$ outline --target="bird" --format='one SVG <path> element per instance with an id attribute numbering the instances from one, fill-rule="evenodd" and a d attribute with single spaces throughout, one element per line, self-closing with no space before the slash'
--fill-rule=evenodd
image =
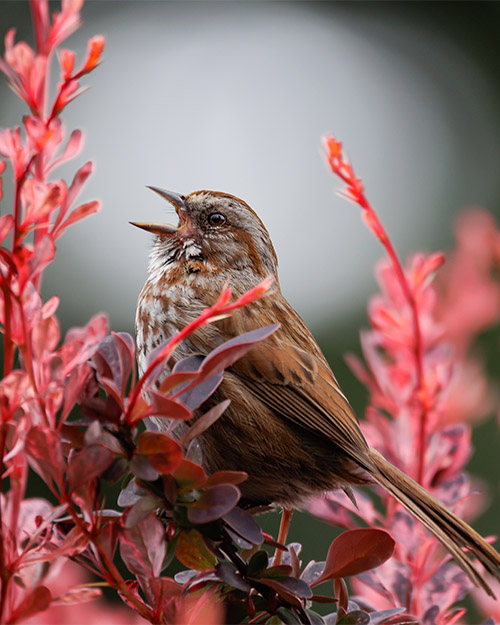
<path id="1" fill-rule="evenodd" d="M 178 346 L 168 366 L 185 357 L 196 355 L 204 356 L 222 343 L 243 333 L 272 324 L 281 324 L 276 332 L 257 345 L 225 371 L 223 382 L 203 406 L 203 411 L 226 398 L 232 400 L 223 415 L 199 437 L 204 467 L 209 473 L 221 470 L 245 471 L 249 478 L 239 485 L 242 506 L 280 505 L 287 511 L 304 507 L 312 496 L 338 489 L 349 491 L 352 486 L 379 484 L 438 539 L 474 583 L 493 595 L 482 573 L 466 552 L 476 558 L 491 575 L 500 580 L 500 555 L 475 530 L 449 510 L 425 489 L 389 462 L 365 440 L 356 416 L 321 350 L 305 323 L 281 293 L 278 276 L 278 260 L 269 233 L 258 215 L 244 200 L 225 192 L 199 190 L 185 196 L 156 187 L 149 187 L 175 208 L 179 224 L 130 222 L 155 236 L 150 255 L 147 279 L 139 296 L 136 315 L 137 360 L 140 372 L 145 370 L 148 354 L 179 331 L 215 302 L 228 283 L 238 297 L 267 277 L 274 277 L 274 289 L 269 295 L 193 333 Z"/>

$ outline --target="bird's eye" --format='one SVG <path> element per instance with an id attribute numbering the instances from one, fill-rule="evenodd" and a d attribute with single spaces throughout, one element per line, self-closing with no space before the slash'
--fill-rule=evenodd
<path id="1" fill-rule="evenodd" d="M 225 216 L 222 213 L 216 212 L 209 214 L 207 220 L 210 225 L 215 227 L 217 226 L 221 226 L 225 224 L 227 220 Z"/>

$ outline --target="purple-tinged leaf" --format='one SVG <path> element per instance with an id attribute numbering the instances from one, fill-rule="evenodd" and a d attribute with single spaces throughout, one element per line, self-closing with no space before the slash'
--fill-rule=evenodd
<path id="1" fill-rule="evenodd" d="M 302 580 L 294 577 L 270 578 L 266 577 L 261 578 L 262 582 L 276 590 L 279 595 L 280 591 L 278 587 L 282 587 L 286 590 L 302 598 L 308 599 L 313 596 L 312 590 L 308 584 Z"/>
<path id="2" fill-rule="evenodd" d="M 192 418 L 193 415 L 191 410 L 186 407 L 179 399 L 175 400 L 169 398 L 164 395 L 153 390 L 149 390 L 148 393 L 150 401 L 150 406 L 146 412 L 140 417 L 153 416 L 164 417 L 179 420 L 186 421 Z"/>
<path id="3" fill-rule="evenodd" d="M 244 539 L 238 534 L 229 527 L 226 527 L 225 530 L 228 535 L 231 539 L 240 549 L 245 550 L 251 550 L 254 546 L 254 544 Z"/>
<path id="4" fill-rule="evenodd" d="M 49 483 L 53 480 L 58 486 L 61 486 L 62 480 L 62 475 L 66 468 L 66 464 L 62 454 L 61 441 L 58 435 L 53 431 L 41 426 L 35 426 L 29 430 L 25 440 L 25 450 L 32 468 L 38 473 L 43 480 Z"/>
<path id="5" fill-rule="evenodd" d="M 202 405 L 213 393 L 221 383 L 223 378 L 223 372 L 220 372 L 199 382 L 198 381 L 201 377 L 201 375 L 193 380 L 189 385 L 189 389 L 181 393 L 178 392 L 173 396 L 180 401 L 193 411 Z"/>
<path id="6" fill-rule="evenodd" d="M 207 476 L 204 470 L 200 465 L 185 458 L 183 458 L 180 463 L 172 473 L 173 476 L 176 481 L 180 491 L 196 489 L 204 486 L 207 481 Z"/>
<path id="7" fill-rule="evenodd" d="M 182 445 L 186 445 L 187 443 L 201 434 L 220 418 L 230 403 L 230 400 L 225 400 L 214 406 L 207 412 L 197 419 L 196 421 L 188 430 L 184 435 L 181 442 Z"/>
<path id="8" fill-rule="evenodd" d="M 190 569 L 201 570 L 213 569 L 217 561 L 204 544 L 202 536 L 196 529 L 181 531 L 178 538 L 176 552 L 176 556 L 179 561 Z"/>
<path id="9" fill-rule="evenodd" d="M 121 386 L 122 379 L 121 374 L 120 360 L 113 335 L 108 335 L 100 342 L 97 349 L 94 353 L 91 359 L 97 372 L 98 377 L 103 377 L 115 380 L 116 386 Z"/>
<path id="10" fill-rule="evenodd" d="M 276 615 L 279 619 L 279 622 L 285 625 L 302 625 L 302 622 L 296 614 L 289 608 L 282 606 L 276 610 Z"/>
<path id="11" fill-rule="evenodd" d="M 118 522 L 108 522 L 101 526 L 99 533 L 99 538 L 101 546 L 105 551 L 111 559 L 113 559 L 116 549 L 118 543 L 119 531 Z"/>
<path id="12" fill-rule="evenodd" d="M 184 361 L 180 360 L 174 367 L 173 371 L 164 379 L 162 381 L 158 388 L 160 393 L 167 394 L 177 388 L 182 386 L 186 387 L 188 382 L 189 382 L 198 376 L 198 370 L 180 371 L 176 371 L 176 366 Z M 192 357 L 197 359 L 202 360 L 201 357 Z M 183 359 L 188 360 L 190 359 Z"/>
<path id="13" fill-rule="evenodd" d="M 180 463 L 183 457 L 182 450 L 178 443 L 166 434 L 158 432 L 144 432 L 138 437 L 137 453 L 148 456 L 150 464 L 161 474 L 167 474 L 172 472 Z"/>
<path id="14" fill-rule="evenodd" d="M 370 625 L 375 625 L 382 624 L 388 621 L 393 617 L 404 613 L 407 609 L 403 608 L 394 608 L 370 613 Z"/>
<path id="15" fill-rule="evenodd" d="M 72 454 L 69 459 L 68 468 L 69 487 L 71 492 L 94 479 L 100 477 L 113 461 L 113 452 L 105 446 L 96 444 L 85 447 L 82 450 Z"/>
<path id="16" fill-rule="evenodd" d="M 269 557 L 266 551 L 260 550 L 252 555 L 248 563 L 247 572 L 248 576 L 259 576 L 267 568 L 269 561 Z"/>
<path id="17" fill-rule="evenodd" d="M 98 419 L 100 421 L 106 423 L 112 423 L 117 424 L 123 411 L 112 396 L 108 396 L 105 401 L 99 397 L 90 397 L 82 402 L 80 409 L 82 414 L 86 417 L 92 420 Z"/>
<path id="18" fill-rule="evenodd" d="M 229 564 L 225 563 L 221 563 L 216 566 L 215 570 L 217 574 L 224 583 L 234 588 L 241 590 L 246 593 L 250 591 L 250 587 L 248 583 L 242 578 L 240 573 L 234 570 Z"/>
<path id="19" fill-rule="evenodd" d="M 290 565 L 280 564 L 282 565 L 272 566 L 268 568 L 261 573 L 261 578 L 277 578 L 290 577 L 292 574 L 292 568 Z"/>
<path id="20" fill-rule="evenodd" d="M 128 529 L 124 527 L 120 542 L 120 554 L 125 564 L 131 573 L 139 576 L 152 577 L 157 577 L 160 575 L 162 564 L 166 551 L 165 531 L 162 524 L 153 512 L 134 527 Z"/>
<path id="21" fill-rule="evenodd" d="M 127 507 L 132 505 L 138 501 L 139 499 L 147 494 L 147 491 L 138 486 L 135 480 L 131 480 L 120 493 L 117 502 L 119 506 L 123 507 Z"/>
<path id="22" fill-rule="evenodd" d="M 300 577 L 308 584 L 311 586 L 313 586 L 315 582 L 320 576 L 322 574 L 325 567 L 325 561 L 317 562 L 313 560 L 307 564 L 302 573 Z"/>
<path id="23" fill-rule="evenodd" d="M 143 589 L 150 605 L 155 606 L 155 610 L 157 614 L 162 612 L 167 605 L 171 603 L 173 598 L 180 597 L 183 593 L 182 587 L 171 578 L 165 578 L 150 578 L 144 585 Z M 161 622 L 157 617 L 154 622 Z"/>
<path id="24" fill-rule="evenodd" d="M 21 620 L 25 620 L 34 615 L 47 609 L 50 605 L 52 601 L 52 596 L 49 589 L 44 586 L 38 586 L 30 593 L 25 596 L 22 602 L 10 616 L 9 621 L 11 624 Z"/>
<path id="25" fill-rule="evenodd" d="M 215 375 L 222 373 L 224 369 L 230 366 L 237 360 L 248 352 L 254 346 L 275 332 L 280 327 L 280 323 L 256 329 L 233 338 L 220 345 L 207 355 L 203 361 L 199 370 L 200 374 L 195 380 L 188 384 L 186 391 Z M 182 401 L 188 405 L 186 401 Z"/>
<path id="26" fill-rule="evenodd" d="M 226 470 L 220 471 L 214 473 L 209 476 L 206 485 L 207 488 L 220 484 L 231 484 L 236 485 L 241 483 L 248 479 L 248 474 L 241 471 L 237 471 Z"/>
<path id="27" fill-rule="evenodd" d="M 302 551 L 302 547 L 301 543 L 296 542 L 287 544 L 286 549 L 282 554 L 281 564 L 286 564 L 292 566 L 293 562 L 292 561 L 291 551 L 298 555 Z M 295 575 L 293 576 L 299 577 L 299 575 Z M 271 559 L 274 561 L 274 558 Z"/>
<path id="28" fill-rule="evenodd" d="M 62 595 L 54 599 L 51 603 L 52 606 L 73 605 L 80 604 L 95 600 L 101 597 L 102 593 L 101 589 L 78 586 L 70 589 Z"/>
<path id="29" fill-rule="evenodd" d="M 329 579 L 335 579 L 352 576 L 377 567 L 387 560 L 394 551 L 395 543 L 391 536 L 385 530 L 366 528 L 345 531 L 333 541 L 328 552 L 324 571 L 316 581 L 314 585 Z"/>
<path id="30" fill-rule="evenodd" d="M 171 378 L 177 379 L 173 375 L 180 373 L 188 375 L 194 373 L 198 374 L 201 364 L 203 363 L 204 357 L 200 355 L 192 355 L 177 361 L 172 370 L 172 373 L 168 376 L 169 380 Z M 178 378 L 181 380 L 184 378 Z"/>
<path id="31" fill-rule="evenodd" d="M 240 493 L 237 487 L 229 484 L 221 484 L 204 491 L 198 500 L 188 508 L 188 518 L 191 523 L 202 524 L 213 521 L 228 513 L 237 503 L 240 497 Z"/>
<path id="32" fill-rule="evenodd" d="M 123 372 L 122 377 L 123 378 L 122 383 L 121 394 L 124 395 L 126 391 L 126 384 L 132 372 L 135 362 L 135 343 L 130 334 L 124 332 L 112 333 L 115 340 L 115 344 L 120 360 L 121 371 Z"/>
<path id="33" fill-rule="evenodd" d="M 304 612 L 308 615 L 310 625 L 326 625 L 324 620 L 323 617 L 318 614 L 314 611 L 306 608 Z"/>
<path id="34" fill-rule="evenodd" d="M 151 513 L 159 507 L 162 503 L 160 498 L 151 495 L 147 495 L 140 498 L 126 513 L 124 526 L 127 530 L 132 528 L 142 521 Z"/>
<path id="35" fill-rule="evenodd" d="M 296 607 L 302 607 L 303 603 L 303 597 L 308 598 L 312 597 L 312 592 L 308 585 L 300 579 L 292 578 L 271 579 L 259 578 L 257 581 L 273 589 L 279 596 L 290 604 Z"/>
<path id="36" fill-rule="evenodd" d="M 149 461 L 148 456 L 136 453 L 135 453 L 130 464 L 130 469 L 134 476 L 140 479 L 147 481 L 155 481 L 160 475 L 158 471 L 152 467 Z"/>
<path id="37" fill-rule="evenodd" d="M 370 614 L 360 610 L 356 610 L 345 615 L 337 621 L 337 625 L 370 625 Z"/>
<path id="38" fill-rule="evenodd" d="M 264 540 L 260 526 L 248 512 L 238 507 L 235 507 L 223 516 L 223 520 L 238 534 L 246 540 L 254 545 L 258 545 L 262 544 Z"/>
<path id="39" fill-rule="evenodd" d="M 64 381 L 64 396 L 61 420 L 65 421 L 71 411 L 78 401 L 89 378 L 91 369 L 87 363 L 81 363 L 72 369 Z"/>

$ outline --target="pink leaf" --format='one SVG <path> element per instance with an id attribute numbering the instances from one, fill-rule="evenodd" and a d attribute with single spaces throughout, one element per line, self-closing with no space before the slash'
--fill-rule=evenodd
<path id="1" fill-rule="evenodd" d="M 48 172 L 56 168 L 62 164 L 73 158 L 79 154 L 81 150 L 82 144 L 83 134 L 81 130 L 77 129 L 72 132 L 72 133 L 62 154 L 58 158 L 53 161 L 47 169 L 47 173 Z"/>
<path id="2" fill-rule="evenodd" d="M 275 324 L 265 327 L 256 329 L 238 336 L 224 343 L 212 351 L 204 360 L 200 369 L 200 376 L 188 385 L 186 389 L 183 389 L 183 394 L 189 389 L 200 384 L 203 381 L 215 375 L 228 367 L 245 354 L 254 346 L 274 333 L 280 326 L 280 324 Z"/>
<path id="3" fill-rule="evenodd" d="M 179 420 L 186 421 L 193 417 L 193 413 L 180 402 L 169 398 L 155 391 L 151 390 L 148 393 L 151 404 L 149 408 L 139 416 L 141 419 L 147 416 L 156 416 Z"/>
<path id="4" fill-rule="evenodd" d="M 138 437 L 137 453 L 148 456 L 150 464 L 160 473 L 164 474 L 171 473 L 180 463 L 182 459 L 182 450 L 178 443 L 165 434 L 157 432 L 144 432 Z"/>
<path id="5" fill-rule="evenodd" d="M 52 480 L 60 487 L 62 480 L 62 475 L 65 469 L 65 463 L 62 452 L 61 445 L 61 441 L 58 435 L 54 432 L 41 426 L 35 426 L 28 432 L 25 442 L 25 447 L 28 458 L 35 471 L 48 483 Z"/>
<path id="6" fill-rule="evenodd" d="M 57 237 L 68 227 L 74 223 L 97 212 L 100 209 L 101 205 L 99 201 L 91 201 L 81 205 L 72 211 L 67 219 L 60 226 L 57 231 Z"/>
<path id="7" fill-rule="evenodd" d="M 21 604 L 10 617 L 9 622 L 13 623 L 20 620 L 24 620 L 34 615 L 47 609 L 50 605 L 52 600 L 52 596 L 48 588 L 44 586 L 39 586 L 26 596 Z"/>
<path id="8" fill-rule="evenodd" d="M 220 418 L 230 403 L 230 400 L 225 400 L 212 408 L 206 413 L 200 417 L 198 419 L 189 429 L 182 438 L 182 444 L 184 445 L 201 434 Z"/>
<path id="9" fill-rule="evenodd" d="M 158 577 L 160 573 L 162 564 L 166 551 L 165 531 L 162 524 L 153 512 L 150 515 L 132 528 L 123 530 L 120 542 L 120 553 L 122 558 L 130 572 L 137 575 L 143 575 L 147 577 Z"/>
<path id="10" fill-rule="evenodd" d="M 74 491 L 84 484 L 102 475 L 111 464 L 113 460 L 113 455 L 112 451 L 102 445 L 96 444 L 85 447 L 80 451 L 72 454 L 69 459 L 68 474 L 70 490 Z"/>
<path id="11" fill-rule="evenodd" d="M 240 497 L 240 492 L 235 486 L 228 484 L 219 484 L 203 492 L 199 499 L 188 508 L 188 518 L 191 523 L 201 524 L 211 522 L 221 517 L 235 507 Z"/>

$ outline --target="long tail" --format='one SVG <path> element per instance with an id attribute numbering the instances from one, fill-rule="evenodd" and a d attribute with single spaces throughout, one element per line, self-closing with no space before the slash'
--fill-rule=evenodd
<path id="1" fill-rule="evenodd" d="M 483 565 L 487 571 L 500 580 L 500 556 L 476 531 L 450 511 L 422 487 L 391 464 L 380 454 L 375 449 L 370 449 L 370 457 L 374 468 L 368 470 L 374 480 L 386 490 L 426 527 L 443 545 L 450 553 L 476 586 L 481 586 L 490 596 L 495 597 L 491 589 L 461 548 L 467 548 Z"/>

